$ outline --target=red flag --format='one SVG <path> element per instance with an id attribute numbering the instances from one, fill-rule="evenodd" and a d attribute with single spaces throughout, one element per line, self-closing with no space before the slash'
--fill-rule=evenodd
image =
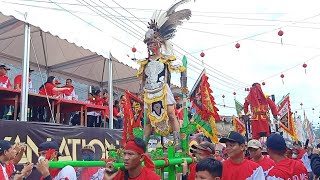
<path id="1" fill-rule="evenodd" d="M 205 73 L 205 71 L 203 71 L 191 92 L 190 98 L 192 103 L 192 105 L 196 110 L 196 111 L 201 117 L 201 121 L 196 121 L 195 121 L 200 129 L 215 143 L 219 142 L 218 141 L 216 128 L 215 121 L 219 121 L 220 117 L 218 113 L 217 114 L 218 109 L 215 105 L 214 97 L 211 95 L 212 91 L 210 88 L 210 84 L 208 82 L 208 78 Z M 202 121 L 206 121 L 204 122 L 200 122 Z"/>
<path id="2" fill-rule="evenodd" d="M 126 102 L 123 104 L 124 108 L 124 119 L 123 138 L 123 144 L 124 146 L 127 140 L 128 139 L 133 136 L 133 129 L 138 127 L 142 127 L 141 124 L 141 119 L 143 116 L 144 105 L 143 101 L 139 99 L 139 98 L 132 94 L 128 91 L 127 90 L 125 95 L 126 97 Z"/>
<path id="3" fill-rule="evenodd" d="M 278 109 L 278 111 L 280 118 L 280 128 L 281 128 L 285 131 L 292 137 L 296 140 L 297 140 L 297 136 L 296 133 L 293 119 L 290 105 L 290 101 L 289 96 L 286 96 L 281 103 Z"/>
<path id="4" fill-rule="evenodd" d="M 240 119 L 235 116 L 233 116 L 233 127 L 234 131 L 235 131 L 243 135 L 244 135 L 246 130 L 245 125 L 244 123 L 240 121 Z"/>

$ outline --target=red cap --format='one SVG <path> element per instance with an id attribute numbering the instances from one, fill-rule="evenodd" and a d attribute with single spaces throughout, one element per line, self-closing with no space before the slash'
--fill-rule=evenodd
<path id="1" fill-rule="evenodd" d="M 55 79 L 54 82 L 55 86 L 56 85 L 62 84 L 58 81 L 60 80 Z"/>

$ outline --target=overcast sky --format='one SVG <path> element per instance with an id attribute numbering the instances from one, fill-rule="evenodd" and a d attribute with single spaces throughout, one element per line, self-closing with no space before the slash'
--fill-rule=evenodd
<path id="1" fill-rule="evenodd" d="M 255 82 L 265 82 L 263 89 L 266 94 L 275 94 L 277 102 L 289 92 L 291 96 L 292 109 L 302 115 L 301 101 L 309 119 L 316 125 L 319 121 L 320 111 L 319 83 L 320 75 L 320 43 L 319 39 L 320 27 L 320 10 L 319 2 L 311 0 L 304 1 L 296 0 L 267 1 L 255 0 L 226 0 L 222 1 L 208 0 L 197 0 L 196 3 L 192 1 L 179 8 L 190 8 L 193 13 L 191 19 L 178 29 L 176 36 L 172 41 L 178 57 L 187 56 L 189 64 L 188 71 L 188 85 L 190 90 L 202 69 L 201 60 L 204 61 L 216 102 L 221 105 L 225 103 L 227 107 L 217 106 L 220 110 L 220 114 L 227 115 L 235 114 L 233 97 L 242 103 L 247 93 L 243 90 Z M 121 61 L 133 67 L 138 66 L 129 59 L 134 56 L 131 49 L 134 45 L 137 49 L 135 58 L 144 58 L 146 54 L 146 46 L 141 42 L 146 30 L 146 24 L 155 10 L 166 9 L 176 1 L 172 0 L 78 0 L 0 0 L 0 11 L 7 15 L 12 15 L 23 20 L 23 13 L 28 12 L 27 21 L 52 33 L 107 57 L 110 51 Z M 202 50 L 206 54 L 203 59 L 199 55 Z M 280 29 L 285 33 L 279 38 L 278 33 Z M 306 73 L 301 64 L 307 63 Z M 238 49 L 234 47 L 237 42 L 242 46 Z M 179 83 L 177 75 L 173 82 Z M 283 72 L 284 76 L 283 83 L 280 76 Z M 224 102 L 221 95 L 225 95 Z M 233 92 L 238 93 L 234 97 Z"/>

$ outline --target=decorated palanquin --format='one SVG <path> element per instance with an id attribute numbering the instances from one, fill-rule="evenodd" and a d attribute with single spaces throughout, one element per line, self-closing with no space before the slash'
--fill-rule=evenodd
<path id="1" fill-rule="evenodd" d="M 245 100 L 244 107 L 244 112 L 245 114 L 249 114 L 249 104 L 250 106 L 251 116 L 251 120 L 252 138 L 254 139 L 258 139 L 261 137 L 270 135 L 270 127 L 269 123 L 270 119 L 270 114 L 269 112 L 270 108 L 275 119 L 278 114 L 277 109 L 275 103 L 271 100 L 269 96 L 265 96 L 263 92 L 259 83 L 254 83 L 250 89 L 250 91 L 248 95 Z"/>
<path id="2" fill-rule="evenodd" d="M 174 97 L 170 89 L 170 73 L 175 72 L 179 73 L 185 70 L 181 63 L 173 63 L 177 60 L 175 56 L 163 56 L 156 60 L 148 60 L 150 59 L 139 60 L 138 63 L 140 66 L 137 76 L 145 79 L 144 94 L 144 101 L 147 108 L 147 115 L 151 123 L 152 127 L 154 127 L 156 132 L 157 133 L 163 136 L 169 135 L 171 131 L 169 124 L 169 118 L 167 112 L 167 105 L 171 105 L 175 103 Z"/>

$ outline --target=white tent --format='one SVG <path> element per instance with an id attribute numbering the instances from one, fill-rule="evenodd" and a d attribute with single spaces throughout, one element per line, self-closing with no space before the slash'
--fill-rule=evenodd
<path id="1" fill-rule="evenodd" d="M 53 35 L 49 32 L 43 31 L 42 28 L 31 25 L 31 38 L 32 42 L 30 50 L 30 66 L 37 70 L 36 71 L 40 70 L 49 74 L 64 78 L 71 78 L 79 82 L 91 85 L 101 85 L 106 86 L 108 78 L 108 65 L 109 57 L 104 57 L 68 41 Z M 24 22 L 19 20 L 12 16 L 7 16 L 1 13 L 0 14 L 0 62 L 13 64 L 18 66 L 21 65 L 23 57 L 24 35 Z M 139 79 L 135 75 L 137 70 L 130 67 L 122 63 L 115 59 L 113 59 L 113 84 L 116 89 L 128 90 L 135 93 L 139 91 L 140 85 Z M 38 69 L 38 64 L 41 69 Z"/>

